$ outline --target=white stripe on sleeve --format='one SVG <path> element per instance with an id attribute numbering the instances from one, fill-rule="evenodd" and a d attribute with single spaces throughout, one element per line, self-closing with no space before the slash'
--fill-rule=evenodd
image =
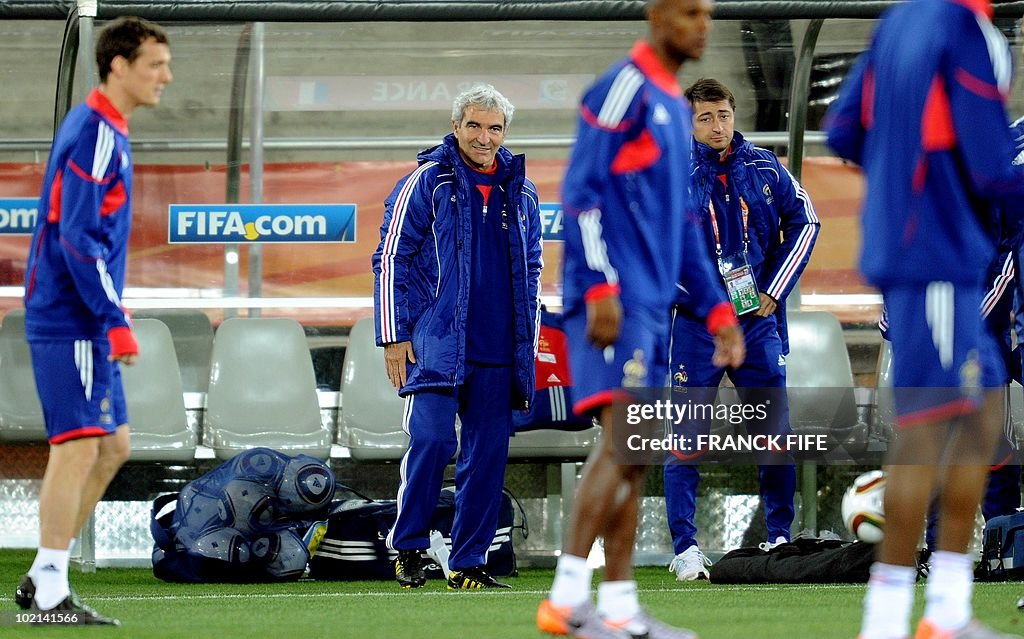
<path id="1" fill-rule="evenodd" d="M 612 84 L 599 112 L 597 118 L 599 124 L 604 127 L 615 128 L 620 124 L 634 97 L 644 82 L 644 77 L 635 67 L 628 65 L 620 70 Z"/>
<path id="2" fill-rule="evenodd" d="M 602 236 L 601 213 L 600 209 L 591 209 L 578 215 L 578 223 L 580 227 L 586 261 L 589 268 L 603 273 L 608 284 L 617 284 L 619 280 L 616 269 L 610 263 L 607 252 L 607 246 Z"/>
<path id="3" fill-rule="evenodd" d="M 98 182 L 103 180 L 113 155 L 114 147 L 114 132 L 105 122 L 101 120 L 98 126 L 97 138 L 91 174 L 92 178 Z"/>

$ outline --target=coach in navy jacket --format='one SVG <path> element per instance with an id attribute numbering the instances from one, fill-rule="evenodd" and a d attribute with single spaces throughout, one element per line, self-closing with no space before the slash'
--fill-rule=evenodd
<path id="1" fill-rule="evenodd" d="M 463 384 L 471 254 L 457 247 L 469 245 L 471 233 L 469 203 L 471 185 L 464 176 L 454 136 L 449 134 L 441 144 L 418 154 L 419 168 L 401 179 L 387 200 L 381 243 L 372 258 L 375 278 L 376 345 L 410 340 L 417 357 L 399 394 L 404 396 L 426 388 L 451 387 Z M 516 259 L 511 259 L 515 338 L 515 409 L 527 409 L 534 391 L 534 358 L 539 309 L 539 282 L 542 265 L 541 228 L 536 187 L 525 175 L 525 155 L 514 155 L 502 146 L 496 157 L 509 168 L 508 200 L 519 202 L 514 233 L 508 234 Z M 394 224 L 397 205 L 404 204 L 399 222 Z"/>
<path id="2" fill-rule="evenodd" d="M 727 371 L 746 404 L 757 404 L 767 399 L 768 418 L 746 422 L 749 434 L 787 435 L 791 433 L 785 389 L 786 381 L 785 357 L 789 353 L 785 309 L 786 299 L 809 260 L 820 226 L 809 196 L 772 152 L 754 146 L 734 130 L 735 97 L 727 87 L 714 79 L 701 79 L 685 91 L 694 108 L 694 165 L 690 189 L 710 258 L 722 276 L 715 283 L 724 287 L 727 279 L 736 285 L 746 282 L 743 296 L 731 295 L 747 342 L 747 358 L 741 366 Z M 710 362 L 714 347 L 700 318 L 686 308 L 690 293 L 682 289 L 673 313 L 671 358 L 672 386 L 678 390 L 706 389 L 710 402 L 726 371 Z M 699 474 L 693 463 L 665 465 L 666 502 L 676 557 L 671 567 L 681 581 L 707 576 L 707 563 L 696 544 L 694 520 Z M 788 541 L 794 513 L 795 468 L 789 455 L 777 455 L 759 460 L 761 493 L 765 501 L 768 545 Z M 710 424 L 698 423 L 687 426 L 706 432 Z"/>
<path id="3" fill-rule="evenodd" d="M 542 264 L 541 227 L 536 189 L 525 175 L 525 159 L 501 146 L 514 111 L 510 102 L 490 85 L 482 85 L 456 96 L 452 114 L 453 132 L 439 145 L 418 155 L 419 167 L 400 180 L 386 201 L 380 244 L 373 257 L 377 343 L 384 347 L 389 379 L 407 401 L 402 424 L 411 441 L 402 463 L 396 523 L 388 538 L 389 547 L 399 551 L 395 577 L 404 588 L 424 585 L 421 551 L 429 547 L 429 527 L 444 472 L 457 447 L 455 417 L 461 417 L 461 450 L 456 469 L 456 514 L 452 533 L 451 588 L 505 587 L 483 571 L 487 551 L 494 538 L 514 409 L 528 409 L 534 390 L 534 361 L 539 318 L 539 283 Z"/>

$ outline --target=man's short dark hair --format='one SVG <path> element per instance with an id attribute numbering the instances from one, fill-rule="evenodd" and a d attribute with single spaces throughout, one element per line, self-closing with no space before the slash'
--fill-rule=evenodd
<path id="1" fill-rule="evenodd" d="M 101 82 L 105 82 L 110 71 L 112 62 L 117 56 L 122 56 L 130 63 L 134 61 L 140 53 L 140 47 L 147 39 L 152 39 L 161 44 L 169 44 L 168 36 L 161 26 L 141 18 L 132 16 L 125 16 L 116 19 L 103 28 L 98 37 L 95 51 L 97 67 Z"/>
<path id="2" fill-rule="evenodd" d="M 717 102 L 728 100 L 731 109 L 735 111 L 736 105 L 734 96 L 727 86 L 715 79 L 711 78 L 701 78 L 683 92 L 692 105 L 698 102 Z"/>

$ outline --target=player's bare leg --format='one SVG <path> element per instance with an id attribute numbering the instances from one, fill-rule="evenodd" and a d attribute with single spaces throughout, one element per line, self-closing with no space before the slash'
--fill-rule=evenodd
<path id="1" fill-rule="evenodd" d="M 602 434 L 587 460 L 576 493 L 551 594 L 538 610 L 537 623 L 541 630 L 554 634 L 578 634 L 614 637 L 624 632 L 606 627 L 591 603 L 592 570 L 587 566 L 587 558 L 598 535 L 604 535 L 607 562 L 606 581 L 613 578 L 625 591 L 632 583 L 632 548 L 635 532 L 639 494 L 637 489 L 643 476 L 644 467 L 626 466 L 616 463 L 613 454 L 612 423 L 612 406 L 601 410 Z M 632 596 L 635 601 L 635 583 Z"/>
<path id="2" fill-rule="evenodd" d="M 927 606 L 917 632 L 920 637 L 949 636 L 952 631 L 958 636 L 1000 637 L 1009 636 L 997 633 L 972 620 L 973 558 L 966 552 L 974 536 L 976 515 L 985 490 L 989 468 L 1000 438 L 1004 421 L 1004 394 L 1000 390 L 986 393 L 981 411 L 952 428 L 939 482 L 940 494 L 937 544 L 930 560 L 931 566 L 925 593 Z"/>
<path id="3" fill-rule="evenodd" d="M 82 503 L 84 490 L 98 457 L 99 438 L 90 437 L 50 445 L 49 457 L 39 495 L 40 543 L 34 564 L 29 574 L 34 583 L 33 605 L 41 609 L 51 609 L 70 595 L 68 580 L 69 544 L 77 532 L 76 523 Z"/>
<path id="4" fill-rule="evenodd" d="M 40 545 L 46 548 L 65 549 L 78 530 L 76 526 L 83 501 L 85 490 L 98 458 L 100 438 L 87 437 L 50 446 L 49 458 L 40 491 Z"/>
<path id="5" fill-rule="evenodd" d="M 627 527 L 615 518 L 633 492 L 632 484 L 644 477 L 644 467 L 623 465 L 615 462 L 612 431 L 613 407 L 608 406 L 602 409 L 599 420 L 602 426 L 602 432 L 598 444 L 588 457 L 574 499 L 572 512 L 566 534 L 564 552 L 581 557 L 587 557 L 599 533 L 605 535 L 607 554 L 608 533 L 614 529 Z M 630 543 L 628 550 L 631 558 L 632 547 Z M 631 534 L 635 537 L 635 524 Z M 634 509 L 633 516 L 634 525 L 636 513 Z M 629 516 L 628 511 L 620 514 Z"/>
<path id="6" fill-rule="evenodd" d="M 82 494 L 81 502 L 74 528 L 75 534 L 82 529 L 92 512 L 95 506 L 102 497 L 110 483 L 127 459 L 130 453 L 130 439 L 129 428 L 126 424 L 118 427 L 114 434 L 99 438 L 99 447 L 96 461 L 85 485 Z"/>
<path id="7" fill-rule="evenodd" d="M 995 450 L 1002 424 L 1002 398 L 999 392 L 986 393 L 982 410 L 957 422 L 947 421 L 924 425 L 901 431 L 890 451 L 885 503 L 886 533 L 877 553 L 878 562 L 874 565 L 866 599 L 862 637 L 909 635 L 917 545 L 923 531 L 926 512 L 932 495 L 940 490 L 939 539 L 936 552 L 932 554 L 926 595 L 927 605 L 918 635 L 926 637 L 963 628 L 970 622 L 970 606 L 973 562 L 965 552 L 974 532 L 975 516 L 984 490 L 988 467 Z"/>
<path id="8" fill-rule="evenodd" d="M 945 473 L 941 480 L 940 513 L 937 549 L 965 553 L 974 536 L 976 512 L 983 497 L 989 470 L 1003 428 L 1005 407 L 1001 391 L 993 391 L 986 394 L 982 410 L 970 423 L 953 430 L 948 453 L 949 466 L 944 467 Z"/>
<path id="9" fill-rule="evenodd" d="M 612 496 L 613 506 L 606 521 L 606 528 L 602 533 L 606 566 L 604 577 L 605 581 L 633 580 L 632 557 L 637 531 L 639 508 L 647 467 L 620 465 L 620 481 L 616 491 Z"/>
<path id="10" fill-rule="evenodd" d="M 128 451 L 128 431 L 125 425 L 119 428 L 115 434 L 101 438 L 91 437 L 74 440 L 51 446 L 49 458 L 40 493 L 40 547 L 29 574 L 18 589 L 19 596 L 31 591 L 30 608 L 34 610 L 53 610 L 73 615 L 77 623 L 91 625 L 120 625 L 117 620 L 101 615 L 83 603 L 72 593 L 68 581 L 69 545 L 124 460 Z"/>

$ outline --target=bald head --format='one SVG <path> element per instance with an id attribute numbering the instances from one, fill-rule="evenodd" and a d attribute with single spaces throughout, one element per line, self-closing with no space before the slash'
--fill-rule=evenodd
<path id="1" fill-rule="evenodd" d="M 675 72 L 687 60 L 700 58 L 706 45 L 711 28 L 711 17 L 713 9 L 713 0 L 647 0 L 646 13 L 650 29 L 650 37 L 651 43 L 661 61 L 670 71 Z"/>

